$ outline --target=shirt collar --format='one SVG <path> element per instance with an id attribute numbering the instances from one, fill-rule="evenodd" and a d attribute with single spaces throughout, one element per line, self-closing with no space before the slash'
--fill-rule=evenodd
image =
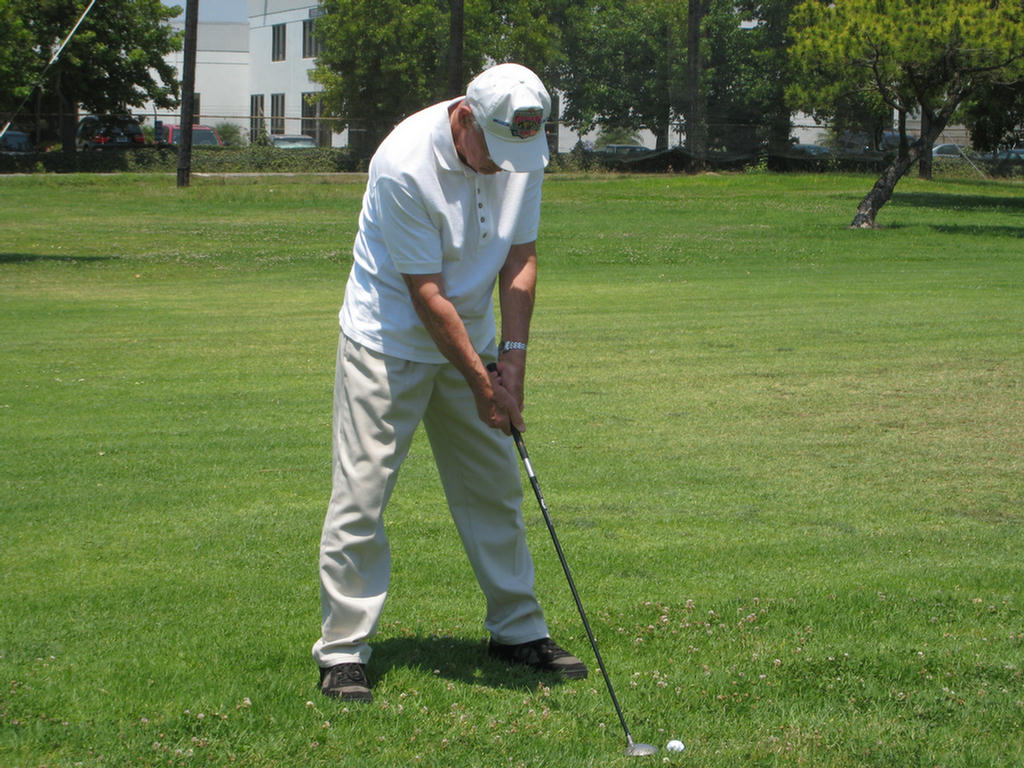
<path id="1" fill-rule="evenodd" d="M 441 117 L 435 125 L 432 132 L 432 143 L 437 160 L 443 170 L 462 173 L 467 176 L 475 176 L 476 172 L 461 161 L 456 150 L 451 130 L 450 111 L 453 105 L 460 101 L 465 97 L 460 97 L 455 99 L 442 103 Z"/>

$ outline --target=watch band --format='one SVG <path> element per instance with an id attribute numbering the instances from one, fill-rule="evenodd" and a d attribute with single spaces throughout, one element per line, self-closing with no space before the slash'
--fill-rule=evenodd
<path id="1" fill-rule="evenodd" d="M 498 350 L 500 355 L 501 354 L 511 350 L 515 350 L 526 351 L 528 345 L 524 342 L 514 341 L 507 341 L 503 340 L 499 345 Z"/>

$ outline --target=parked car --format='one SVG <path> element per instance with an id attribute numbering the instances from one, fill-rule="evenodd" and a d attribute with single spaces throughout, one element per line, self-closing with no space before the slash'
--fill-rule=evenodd
<path id="1" fill-rule="evenodd" d="M 898 152 L 900 144 L 900 135 L 898 131 L 887 131 L 883 133 L 878 149 L 884 153 L 890 154 L 894 154 Z M 907 132 L 906 137 L 908 145 L 914 143 L 917 139 L 917 135 Z"/>
<path id="2" fill-rule="evenodd" d="M 828 147 L 812 144 L 795 143 L 791 145 L 789 153 L 793 156 L 798 157 L 816 159 L 826 159 L 831 155 L 831 151 Z"/>
<path id="3" fill-rule="evenodd" d="M 607 144 L 596 151 L 602 154 L 618 157 L 641 155 L 651 151 L 645 146 L 638 144 Z"/>
<path id="4" fill-rule="evenodd" d="M 960 158 L 965 156 L 964 152 L 964 148 L 959 145 L 951 143 L 938 144 L 933 146 L 932 153 L 933 158 Z"/>
<path id="5" fill-rule="evenodd" d="M 271 135 L 270 139 L 272 146 L 283 149 L 314 149 L 318 147 L 313 137 L 306 135 Z"/>
<path id="6" fill-rule="evenodd" d="M 192 125 L 192 146 L 224 146 L 223 142 L 215 129 L 208 125 Z M 157 143 L 175 145 L 179 143 L 182 127 L 176 124 L 164 124 L 160 132 L 161 135 L 156 137 Z"/>
<path id="7" fill-rule="evenodd" d="M 128 115 L 88 115 L 80 120 L 76 135 L 76 145 L 79 150 L 86 151 L 138 148 L 146 146 L 146 140 L 138 120 Z"/>
<path id="8" fill-rule="evenodd" d="M 0 140 L 0 154 L 13 155 L 17 155 L 30 154 L 34 152 L 34 147 L 29 134 L 20 131 L 8 130 Z"/>

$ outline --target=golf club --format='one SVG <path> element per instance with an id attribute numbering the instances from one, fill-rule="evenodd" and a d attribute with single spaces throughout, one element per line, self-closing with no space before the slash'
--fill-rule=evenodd
<path id="1" fill-rule="evenodd" d="M 653 745 L 634 742 L 629 730 L 592 631 L 550 516 L 549 512 L 527 452 L 521 433 L 513 426 L 511 432 L 539 505 L 559 558 L 592 648 L 603 676 L 613 704 L 625 734 L 627 742 L 626 756 L 643 756 L 655 754 L 659 749 Z"/>

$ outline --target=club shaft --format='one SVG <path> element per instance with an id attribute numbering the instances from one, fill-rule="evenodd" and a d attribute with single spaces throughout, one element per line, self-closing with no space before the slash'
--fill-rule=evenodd
<path id="1" fill-rule="evenodd" d="M 530 461 L 522 434 L 513 426 L 511 432 L 529 480 L 533 489 L 575 602 L 580 616 L 606 685 L 615 710 L 625 734 L 629 746 L 633 746 L 633 740 L 616 696 L 607 670 L 599 650 L 597 642 L 589 624 L 584 607 L 580 598 L 554 527 L 537 478 Z"/>

